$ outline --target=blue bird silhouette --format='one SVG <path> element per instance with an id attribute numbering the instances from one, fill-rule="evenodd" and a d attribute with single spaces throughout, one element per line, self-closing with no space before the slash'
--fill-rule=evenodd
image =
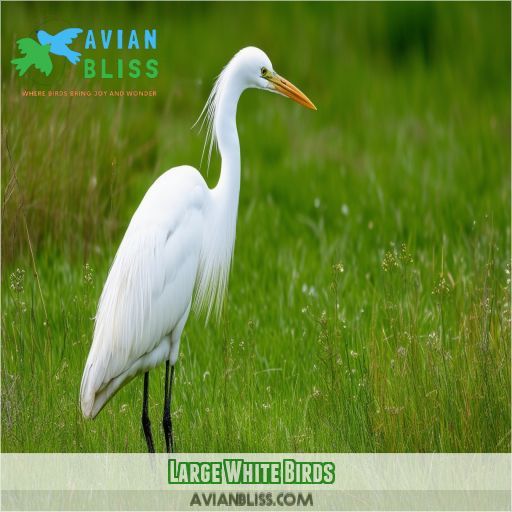
<path id="1" fill-rule="evenodd" d="M 71 43 L 83 30 L 78 28 L 70 28 L 63 30 L 55 35 L 52 35 L 43 30 L 38 30 L 36 34 L 40 44 L 44 45 L 50 44 L 50 53 L 66 57 L 74 65 L 80 61 L 81 54 L 68 48 L 67 45 Z"/>

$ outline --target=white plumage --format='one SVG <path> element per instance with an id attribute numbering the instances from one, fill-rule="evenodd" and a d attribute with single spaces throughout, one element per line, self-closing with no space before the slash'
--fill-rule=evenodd
<path id="1" fill-rule="evenodd" d="M 209 154 L 214 143 L 218 146 L 222 159 L 221 173 L 217 187 L 209 189 L 200 173 L 189 165 L 171 169 L 158 178 L 150 188 L 133 216 L 115 257 L 99 301 L 92 344 L 85 367 L 80 390 L 81 409 L 85 417 L 93 418 L 120 387 L 138 374 L 145 373 L 166 360 L 174 367 L 178 355 L 181 335 L 190 311 L 195 291 L 194 306 L 199 311 L 219 315 L 227 285 L 234 245 L 240 181 L 240 150 L 236 124 L 236 110 L 239 97 L 246 88 L 255 87 L 288 96 L 309 108 L 316 108 L 298 89 L 275 73 L 267 56 L 260 49 L 250 47 L 237 53 L 220 75 L 202 113 L 203 121 L 207 126 L 207 145 L 210 138 Z"/>
<path id="2" fill-rule="evenodd" d="M 93 342 L 85 368 L 81 389 L 82 413 L 87 417 L 94 417 L 113 393 L 126 381 L 137 374 L 148 370 L 170 358 L 173 365 L 177 357 L 181 332 L 187 317 L 197 276 L 205 220 L 209 212 L 208 189 L 200 174 L 193 168 L 184 166 L 172 169 L 157 179 L 148 191 L 132 219 L 112 265 L 100 299 L 96 318 Z"/>

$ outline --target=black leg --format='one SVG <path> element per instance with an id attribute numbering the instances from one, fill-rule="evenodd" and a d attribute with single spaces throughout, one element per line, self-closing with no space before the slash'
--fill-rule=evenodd
<path id="1" fill-rule="evenodd" d="M 155 452 L 151 431 L 151 425 L 150 420 L 148 414 L 148 390 L 149 376 L 149 372 L 144 373 L 144 389 L 143 400 L 142 421 L 142 425 L 148 449 L 148 452 L 153 453 Z"/>
<path id="2" fill-rule="evenodd" d="M 174 452 L 174 447 L 172 429 L 172 421 L 170 412 L 171 394 L 172 385 L 174 373 L 174 366 L 171 366 L 170 371 L 170 378 L 169 375 L 169 368 L 170 364 L 169 361 L 166 361 L 165 386 L 164 395 L 165 395 L 164 402 L 164 411 L 162 424 L 165 436 L 166 445 L 167 453 L 171 453 Z"/>

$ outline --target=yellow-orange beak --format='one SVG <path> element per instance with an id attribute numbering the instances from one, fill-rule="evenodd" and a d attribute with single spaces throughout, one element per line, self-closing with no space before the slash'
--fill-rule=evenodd
<path id="1" fill-rule="evenodd" d="M 279 93 L 291 99 L 308 108 L 313 110 L 317 110 L 316 106 L 309 99 L 306 95 L 295 86 L 287 80 L 276 73 L 272 72 L 271 76 L 265 77 L 272 85 L 274 90 Z"/>

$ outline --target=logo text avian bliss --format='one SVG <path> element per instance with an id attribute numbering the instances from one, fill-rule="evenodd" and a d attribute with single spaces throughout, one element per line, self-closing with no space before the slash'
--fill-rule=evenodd
<path id="1" fill-rule="evenodd" d="M 17 40 L 17 46 L 21 57 L 16 58 L 11 61 L 21 78 L 32 67 L 48 77 L 54 69 L 54 62 L 65 61 L 82 68 L 83 78 L 90 79 L 95 77 L 104 79 L 121 78 L 136 78 L 144 77 L 152 79 L 158 77 L 158 62 L 153 53 L 148 53 L 157 50 L 157 29 L 145 29 L 141 31 L 117 29 L 103 29 L 96 31 L 90 29 L 85 31 L 81 28 L 71 27 L 52 34 L 44 30 L 35 30 L 36 39 L 27 36 Z M 114 58 L 112 51 L 119 52 L 136 51 L 134 58 L 126 59 L 118 53 Z M 92 58 L 94 51 L 102 52 L 100 58 Z M 76 49 L 86 52 L 82 60 L 82 53 Z"/>
<path id="2" fill-rule="evenodd" d="M 84 50 L 95 50 L 99 49 L 108 50 L 157 50 L 157 29 L 146 29 L 141 33 L 134 29 L 127 31 L 120 29 L 115 30 L 102 30 L 96 33 L 92 30 L 88 30 L 85 37 Z M 126 62 L 122 57 L 114 60 L 103 58 L 98 60 L 84 57 L 84 78 L 93 78 L 97 76 L 107 79 L 112 78 L 123 78 L 127 76 L 131 78 L 138 78 L 143 74 L 148 78 L 156 78 L 158 74 L 158 59 L 152 58 L 143 60 L 136 58 L 130 59 Z"/>

